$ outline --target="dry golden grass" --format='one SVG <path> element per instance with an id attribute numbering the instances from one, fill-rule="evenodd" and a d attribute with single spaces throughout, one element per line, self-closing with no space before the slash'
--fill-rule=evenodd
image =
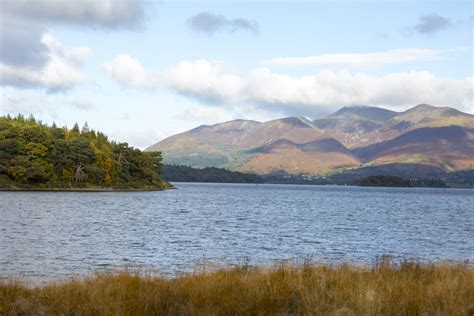
<path id="1" fill-rule="evenodd" d="M 474 311 L 474 269 L 466 264 L 439 264 L 435 265 L 404 262 L 396 265 L 382 262 L 373 267 L 308 265 L 267 268 L 244 267 L 192 274 L 170 279 L 127 272 L 120 272 L 112 274 L 100 274 L 87 278 L 32 288 L 12 281 L 0 284 L 0 315 L 287 315 L 291 314 L 310 315 L 472 315 Z"/>

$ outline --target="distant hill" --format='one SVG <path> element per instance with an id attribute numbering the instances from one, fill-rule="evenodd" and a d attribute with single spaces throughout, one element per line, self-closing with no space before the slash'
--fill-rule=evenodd
<path id="1" fill-rule="evenodd" d="M 448 172 L 465 169 L 474 169 L 474 129 L 469 129 L 459 126 L 452 125 L 441 127 L 425 127 L 411 130 L 393 139 L 367 146 L 353 151 L 363 162 L 372 162 L 377 164 L 396 163 L 402 162 L 423 164 L 437 166 Z"/>
<path id="2" fill-rule="evenodd" d="M 203 125 L 189 131 L 172 136 L 146 149 L 163 151 L 164 163 L 186 165 L 199 168 L 210 167 L 226 168 L 230 170 L 266 174 L 281 172 L 292 174 L 325 175 L 344 173 L 349 173 L 353 170 L 394 166 L 399 170 L 405 166 L 409 169 L 414 165 L 424 165 L 424 171 L 432 169 L 434 174 L 474 168 L 474 116 L 448 107 L 438 107 L 422 104 L 403 112 L 397 112 L 370 106 L 359 106 L 345 107 L 326 117 L 311 121 L 303 117 L 290 117 L 264 122 L 244 120 L 236 120 L 213 125 Z"/>

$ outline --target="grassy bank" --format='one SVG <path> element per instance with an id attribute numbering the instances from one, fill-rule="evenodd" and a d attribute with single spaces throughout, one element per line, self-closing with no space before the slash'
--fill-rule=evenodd
<path id="1" fill-rule="evenodd" d="M 380 263 L 373 267 L 335 266 L 311 266 L 267 268 L 244 267 L 192 274 L 170 279 L 127 272 L 95 275 L 85 279 L 49 284 L 39 287 L 29 287 L 14 281 L 0 283 L 0 315 L 131 315 L 148 314 L 171 315 L 254 315 L 283 314 L 321 315 L 471 315 L 474 311 L 474 269 L 466 264 L 441 264 L 435 265 L 412 263 L 393 264 L 389 263 Z"/>

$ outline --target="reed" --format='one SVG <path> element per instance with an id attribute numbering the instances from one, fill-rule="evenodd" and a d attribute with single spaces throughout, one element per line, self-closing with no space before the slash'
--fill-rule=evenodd
<path id="1" fill-rule="evenodd" d="M 474 315 L 474 269 L 467 263 L 445 264 L 425 264 L 413 262 L 394 263 L 381 261 L 375 265 L 362 267 L 346 264 L 334 266 L 326 265 L 285 265 L 269 268 L 248 266 L 189 274 L 170 279 L 155 275 L 126 271 L 94 275 L 90 277 L 32 287 L 15 281 L 0 282 L 0 315 L 272 315 L 463 315 Z"/>

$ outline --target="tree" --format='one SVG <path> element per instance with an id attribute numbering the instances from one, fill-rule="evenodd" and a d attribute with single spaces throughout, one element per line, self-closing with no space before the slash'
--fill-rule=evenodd
<path id="1" fill-rule="evenodd" d="M 159 176 L 163 175 L 162 174 L 163 168 L 163 161 L 161 152 L 155 151 L 149 153 L 151 157 L 153 165 L 153 167 Z"/>
<path id="2" fill-rule="evenodd" d="M 50 127 L 42 123 L 31 116 L 26 120 L 22 115 L 15 117 L 0 117 L 0 187 L 71 187 L 75 186 L 124 187 L 148 187 L 161 188 L 167 185 L 160 179 L 161 167 L 161 153 L 148 154 L 129 146 L 125 143 L 110 142 L 105 134 L 91 130 L 86 122 L 80 132 L 77 122 L 70 131 L 65 127 L 59 129 L 55 123 Z"/>
<path id="3" fill-rule="evenodd" d="M 80 132 L 85 134 L 89 132 L 89 127 L 87 122 L 85 122 L 81 130 L 82 131 Z"/>

